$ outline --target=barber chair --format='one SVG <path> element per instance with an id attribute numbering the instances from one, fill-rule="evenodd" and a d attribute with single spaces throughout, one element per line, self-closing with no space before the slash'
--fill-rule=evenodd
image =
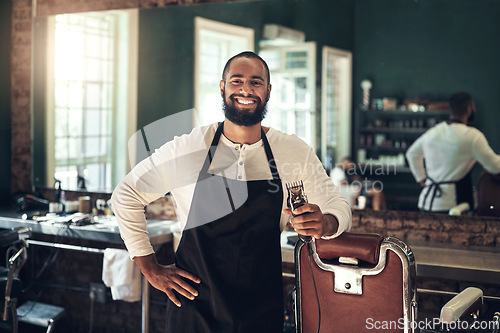
<path id="1" fill-rule="evenodd" d="M 473 287 L 468 287 L 448 301 L 441 309 L 439 320 L 434 323 L 432 329 L 424 329 L 419 333 L 445 333 L 449 332 L 462 333 L 498 333 L 500 329 L 500 312 L 496 312 L 492 318 L 485 318 L 482 313 L 483 309 L 483 293 L 481 289 Z"/>
<path id="2" fill-rule="evenodd" d="M 500 196 L 497 194 L 500 193 L 500 175 L 493 175 L 484 171 L 479 178 L 478 189 L 478 201 L 477 214 L 483 216 L 500 216 Z"/>
<path id="3" fill-rule="evenodd" d="M 0 231 L 0 246 L 4 247 L 9 246 L 6 252 L 7 260 L 6 267 L 0 267 L 0 332 L 7 332 L 18 333 L 18 323 L 23 322 L 32 325 L 47 327 L 46 333 L 51 332 L 54 327 L 55 323 L 65 313 L 63 308 L 42 303 L 28 301 L 19 307 L 17 307 L 17 302 L 22 293 L 23 285 L 18 276 L 21 269 L 28 259 L 27 252 L 28 245 L 27 240 L 31 234 L 30 228 L 20 228 L 16 229 L 8 229 Z"/>
<path id="4" fill-rule="evenodd" d="M 482 309 L 483 303 L 483 293 L 481 289 L 469 287 L 454 297 L 441 309 L 440 318 L 440 322 L 442 322 L 444 327 L 449 326 L 458 321 L 464 321 L 471 322 L 478 319 Z"/>
<path id="5" fill-rule="evenodd" d="M 17 309 L 19 322 L 27 324 L 46 328 L 45 333 L 51 333 L 54 329 L 56 322 L 63 316 L 65 312 L 64 308 L 48 304 L 37 302 L 27 301 Z"/>
<path id="6" fill-rule="evenodd" d="M 18 298 L 21 294 L 23 286 L 21 280 L 18 278 L 19 272 L 27 260 L 27 244 L 26 239 L 30 234 L 30 230 L 25 228 L 4 230 L 0 232 L 0 245 L 5 246 L 9 246 L 6 253 L 7 258 L 6 267 L 0 267 L 0 288 L 1 320 L 0 327 L 8 330 L 14 333 L 17 333 L 18 329 L 17 311 L 16 307 Z M 14 253 L 11 257 L 9 253 Z"/>
<path id="7" fill-rule="evenodd" d="M 296 290 L 295 309 L 296 331 L 300 333 L 329 332 L 415 332 L 413 323 L 416 319 L 416 289 L 415 285 L 416 273 L 414 256 L 410 248 L 396 237 L 384 237 L 373 234 L 360 234 L 347 232 L 332 240 L 314 239 L 308 244 L 299 239 L 295 247 Z"/>

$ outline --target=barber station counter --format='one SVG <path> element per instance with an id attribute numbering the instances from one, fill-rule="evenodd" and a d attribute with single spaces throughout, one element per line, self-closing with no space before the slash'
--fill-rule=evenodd
<path id="1" fill-rule="evenodd" d="M 83 239 L 123 245 L 123 241 L 120 236 L 118 228 L 114 217 L 108 217 L 104 216 L 96 218 L 92 223 L 85 225 L 73 225 L 69 223 L 60 222 L 56 219 L 39 221 L 33 220 L 23 220 L 18 214 L 10 213 L 9 216 L 0 216 L 0 227 L 5 229 L 9 228 L 26 227 L 30 228 L 32 232 L 46 235 L 61 236 L 79 239 Z M 147 227 L 152 246 L 161 245 L 172 241 L 173 237 L 170 228 L 177 221 L 169 220 L 148 220 Z"/>
<path id="2" fill-rule="evenodd" d="M 443 278 L 464 281 L 498 284 L 500 280 L 500 249 L 484 247 L 458 247 L 450 244 L 415 242 L 407 242 L 414 254 L 417 264 L 417 275 L 422 277 Z M 24 220 L 18 217 L 12 217 L 17 214 L 10 213 L 6 216 L 0 217 L 0 228 L 28 227 L 35 233 L 96 241 L 124 246 L 114 218 L 102 217 L 98 218 L 95 223 L 80 226 L 74 225 L 67 225 L 49 220 L 39 222 L 32 220 Z M 160 246 L 173 241 L 173 234 L 170 228 L 177 222 L 173 220 L 148 220 L 147 226 L 150 239 L 154 247 Z M 288 237 L 296 235 L 294 231 L 284 231 L 281 236 L 282 258 L 284 263 L 294 263 L 294 247 L 288 241 Z"/>
<path id="3" fill-rule="evenodd" d="M 432 279 L 440 279 L 458 281 L 467 281 L 500 285 L 500 249 L 495 247 L 475 246 L 460 246 L 436 242 L 432 243 L 413 240 L 406 241 L 413 252 L 416 260 L 417 276 Z M 99 218 L 96 223 L 78 226 L 48 221 L 23 220 L 18 215 L 7 212 L 0 212 L 0 228 L 30 227 L 33 233 L 32 241 L 41 240 L 47 242 L 77 244 L 89 245 L 103 249 L 107 247 L 117 247 L 124 248 L 116 223 L 113 218 Z M 172 227 L 177 222 L 172 220 L 148 220 L 148 232 L 155 250 L 163 245 L 173 253 L 171 243 L 173 239 Z M 296 235 L 296 232 L 284 231 L 281 236 L 282 259 L 284 264 L 284 277 L 293 279 L 294 246 L 288 242 L 288 236 Z M 380 220 L 374 224 L 373 219 L 364 218 L 368 226 L 376 225 L 380 229 L 372 230 L 360 230 L 361 220 L 354 214 L 353 232 L 375 232 L 381 234 L 395 234 L 401 236 L 396 232 L 391 232 L 386 226 L 397 226 L 399 230 L 404 230 L 406 221 L 401 224 L 395 224 L 394 219 Z M 150 307 L 148 301 L 150 297 L 148 293 L 149 283 L 143 284 L 143 301 L 141 305 L 142 323 L 137 323 L 135 327 L 141 326 L 143 332 L 148 331 Z M 87 265 L 93 265 L 100 273 L 102 266 L 102 260 L 94 254 L 79 254 L 74 251 L 65 251 L 70 260 L 79 261 L 85 260 Z M 125 312 L 132 310 L 119 307 L 130 306 L 120 301 L 118 305 L 112 304 L 102 304 L 104 311 L 96 310 L 101 317 L 107 318 L 113 315 L 103 311 Z M 164 311 L 164 305 L 153 309 L 152 318 L 158 318 L 158 312 Z M 68 280 L 79 278 L 74 270 L 69 269 Z M 84 302 L 88 302 L 88 291 L 80 297 Z M 96 282 L 101 279 L 98 275 L 89 282 Z M 139 314 L 126 316 L 138 320 Z M 43 249 L 35 243 L 33 248 Z M 64 272 L 66 268 L 58 268 L 60 272 Z M 75 262 L 76 270 L 81 265 Z M 71 308 L 71 304 L 61 305 Z M 153 302 L 156 295 L 153 289 Z M 160 262 L 165 265 L 171 262 Z"/>
<path id="4" fill-rule="evenodd" d="M 88 294 L 89 283 L 101 283 L 102 262 L 102 255 L 106 248 L 124 248 L 124 243 L 120 236 L 115 217 L 100 216 L 82 225 L 76 225 L 63 218 L 28 220 L 22 219 L 20 214 L 3 210 L 0 217 L 0 228 L 5 229 L 25 227 L 31 229 L 33 236 L 29 239 L 31 264 L 25 267 L 23 271 L 30 270 L 30 265 L 32 274 L 40 270 L 40 266 L 35 263 L 41 260 L 39 253 L 41 251 L 47 255 L 54 252 L 53 247 L 65 251 L 57 256 L 57 260 L 43 276 L 40 287 L 41 289 L 54 288 L 65 294 L 74 293 L 75 304 L 71 305 L 66 301 L 56 304 L 58 296 L 51 295 L 57 299 L 45 301 L 80 313 L 73 316 L 69 315 L 72 319 L 88 321 L 88 316 L 85 305 L 89 301 Z M 137 331 L 140 326 L 143 332 L 149 332 L 150 297 L 149 284 L 146 279 L 143 279 L 142 288 L 142 300 L 141 304 L 121 302 L 110 307 L 107 303 L 102 305 L 104 311 L 99 311 L 97 307 L 94 311 L 101 313 L 102 317 L 114 317 L 113 312 L 135 311 L 134 309 L 141 310 L 135 318 L 142 318 L 141 322 L 129 324 Z M 147 224 L 148 233 L 153 247 L 157 250 L 171 243 L 173 239 L 171 228 L 177 221 L 150 219 Z M 78 325 L 87 325 L 87 322 L 82 322 Z M 115 306 L 123 310 L 113 310 Z"/>
<path id="5" fill-rule="evenodd" d="M 414 253 L 417 264 L 417 276 L 451 279 L 462 281 L 469 281 L 481 283 L 500 284 L 500 249 L 490 248 L 458 248 L 454 246 L 446 246 L 442 244 L 419 244 L 409 244 Z"/>

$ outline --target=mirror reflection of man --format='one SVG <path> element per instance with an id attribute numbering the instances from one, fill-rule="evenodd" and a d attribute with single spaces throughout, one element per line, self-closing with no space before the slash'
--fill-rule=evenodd
<path id="1" fill-rule="evenodd" d="M 297 137 L 260 125 L 266 114 L 266 104 L 270 96 L 271 88 L 269 71 L 266 62 L 253 52 L 244 52 L 228 60 L 220 84 L 225 116 L 224 122 L 196 128 L 189 134 L 178 137 L 162 146 L 148 160 L 139 163 L 114 190 L 112 202 L 122 237 L 131 256 L 153 287 L 165 292 L 171 301 L 167 306 L 167 332 L 283 332 L 283 288 L 282 283 L 280 234 L 288 220 L 298 233 L 316 238 L 337 236 L 351 227 L 351 212 L 347 203 L 330 180 L 313 150 Z M 162 183 L 161 174 L 174 174 L 175 178 L 182 178 L 194 173 L 198 174 L 198 182 L 172 189 L 166 182 L 163 193 L 171 192 L 176 204 L 177 215 L 184 228 L 174 264 L 166 266 L 158 264 L 147 235 L 144 206 L 160 197 L 162 193 L 149 193 L 136 187 L 137 179 L 148 173 L 149 183 Z M 294 217 L 290 219 L 291 211 L 287 209 L 283 183 L 302 180 L 310 203 L 293 210 Z M 153 170 L 166 160 L 187 155 L 202 148 L 203 160 L 163 170 Z M 203 219 L 214 211 L 222 202 L 230 202 L 231 211 L 221 213 L 215 220 L 208 222 Z M 243 184 L 245 188 L 245 200 L 240 205 L 233 189 Z M 151 175 L 158 175 L 157 179 L 151 179 Z"/>
<path id="2" fill-rule="evenodd" d="M 406 154 L 410 169 L 414 177 L 423 187 L 419 197 L 418 207 L 423 211 L 447 213 L 450 209 L 457 205 L 465 202 L 469 204 L 471 210 L 474 206 L 471 171 L 477 160 L 485 170 L 493 174 L 500 174 L 500 155 L 496 154 L 489 145 L 483 133 L 477 129 L 468 125 L 474 118 L 476 110 L 473 98 L 467 93 L 461 92 L 452 95 L 450 99 L 451 116 L 449 121 L 442 122 L 427 131 L 412 144 Z"/>

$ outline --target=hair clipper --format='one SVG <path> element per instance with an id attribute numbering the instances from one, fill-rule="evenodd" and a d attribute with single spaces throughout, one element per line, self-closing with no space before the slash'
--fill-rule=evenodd
<path id="1" fill-rule="evenodd" d="M 297 182 L 287 183 L 286 186 L 288 192 L 287 205 L 290 208 L 292 208 L 292 211 L 303 205 L 308 202 L 304 190 L 303 181 L 299 181 Z M 299 237 L 303 242 L 308 243 L 311 241 L 311 236 L 307 236 L 298 234 Z M 296 216 L 296 215 L 292 213 L 292 216 Z"/>

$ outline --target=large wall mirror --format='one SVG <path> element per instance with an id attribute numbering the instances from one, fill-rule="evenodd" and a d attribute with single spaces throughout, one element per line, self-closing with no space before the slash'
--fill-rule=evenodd
<path id="1" fill-rule="evenodd" d="M 36 18 L 35 54 L 35 58 L 34 87 L 35 92 L 34 113 L 35 129 L 34 152 L 34 185 L 50 186 L 56 181 L 60 181 L 64 189 L 87 189 L 97 191 L 110 191 L 119 179 L 125 175 L 127 163 L 127 139 L 135 131 L 137 114 L 137 84 L 138 10 L 117 10 L 109 11 L 68 14 Z"/>
<path id="2" fill-rule="evenodd" d="M 88 177 L 84 171 L 76 168 L 66 169 L 48 156 L 58 156 L 67 163 L 86 159 L 88 172 L 99 175 L 89 179 L 86 185 L 89 190 L 110 190 L 129 167 L 126 155 L 126 146 L 117 143 L 141 128 L 163 118 L 195 107 L 195 18 L 199 17 L 254 30 L 254 50 L 259 50 L 264 24 L 276 24 L 304 32 L 306 42 L 316 42 L 315 86 L 319 88 L 312 97 L 316 103 L 314 107 L 318 116 L 312 121 L 319 133 L 316 139 L 317 150 L 325 165 L 336 163 L 345 153 L 357 158 L 356 138 L 349 134 L 335 140 L 348 141 L 349 152 L 341 151 L 335 157 L 324 153 L 329 142 L 321 142 L 321 66 L 324 46 L 352 52 L 352 117 L 346 123 L 352 122 L 353 130 L 359 125 L 358 108 L 362 100 L 361 81 L 368 78 L 373 82 L 372 97 L 420 98 L 434 100 L 445 100 L 455 91 L 466 91 L 475 97 L 478 113 L 474 125 L 482 131 L 495 151 L 500 153 L 500 135 L 494 126 L 500 119 L 497 109 L 496 93 L 499 89 L 500 82 L 495 76 L 499 69 L 500 47 L 493 37 L 499 35 L 498 15 L 499 4 L 489 1 L 471 3 L 467 0 L 415 1 L 388 0 L 382 3 L 365 0 L 350 1 L 294 0 L 257 0 L 106 12 L 64 17 L 37 17 L 35 21 L 34 118 L 34 185 L 51 187 L 55 184 L 52 170 L 59 170 L 59 177 L 67 177 L 78 187 L 78 176 Z M 47 50 L 60 48 L 62 53 L 75 59 L 78 49 L 77 40 L 62 32 L 51 40 L 46 37 L 58 28 L 73 29 L 80 37 L 91 31 L 89 40 L 79 40 L 92 46 L 85 55 L 78 56 L 82 65 L 77 72 L 70 70 L 74 62 L 67 62 Z M 65 100 L 47 100 L 49 89 L 65 91 Z M 85 96 L 98 96 L 85 105 L 77 105 L 76 100 L 85 101 Z M 127 55 L 112 65 L 109 61 L 110 55 Z M 80 147 L 64 151 L 57 148 L 58 136 L 64 147 Z M 71 87 L 86 85 L 86 90 L 75 94 Z M 116 89 L 110 89 L 109 81 L 120 82 Z M 477 166 L 474 179 L 476 183 L 482 170 Z M 396 174 L 406 182 L 411 174 Z M 80 117 L 82 108 L 88 108 L 87 117 Z M 94 125 L 97 118 L 102 119 L 99 131 Z M 50 105 L 60 113 L 47 114 Z M 114 165 L 108 164 L 108 158 L 121 162 Z M 81 132 L 88 136 L 85 140 L 77 135 Z M 59 76 L 50 78 L 49 72 Z M 47 122 L 55 124 L 52 130 Z M 78 74 L 82 82 L 76 82 Z M 111 104 L 112 111 L 106 111 Z"/>
<path id="3" fill-rule="evenodd" d="M 136 131 L 167 116 L 197 107 L 200 100 L 220 111 L 220 99 L 218 85 L 221 69 L 227 58 L 240 50 L 253 49 L 259 51 L 264 25 L 271 23 L 293 28 L 304 33 L 309 42 L 304 60 L 304 47 L 294 47 L 289 40 L 287 52 L 282 52 L 283 58 L 301 56 L 293 60 L 295 72 L 290 74 L 285 66 L 273 68 L 280 76 L 280 82 L 275 85 L 275 90 L 293 83 L 297 85 L 299 111 L 288 110 L 286 118 L 297 117 L 293 123 L 283 121 L 286 130 L 303 133 L 303 137 L 320 152 L 325 143 L 321 142 L 319 127 L 321 115 L 317 77 L 321 79 L 321 55 L 323 46 L 335 46 L 340 49 L 349 50 L 352 37 L 350 32 L 333 37 L 321 33 L 331 27 L 339 31 L 351 30 L 348 14 L 352 12 L 352 6 L 327 5 L 332 12 L 344 11 L 343 19 L 334 25 L 327 21 L 313 26 L 309 24 L 310 15 L 317 16 L 319 7 L 302 5 L 311 13 L 303 18 L 292 1 L 248 1 L 134 10 L 122 10 L 68 14 L 36 18 L 34 88 L 35 93 L 34 110 L 34 185 L 52 187 L 56 179 L 63 181 L 63 187 L 77 188 L 81 186 L 79 179 L 84 179 L 87 190 L 111 190 L 130 166 L 126 157 L 126 140 Z M 203 50 L 206 67 L 197 66 L 197 56 Z M 205 82 L 211 71 L 216 73 L 215 80 Z M 280 95 L 297 96 L 282 88 Z M 350 146 L 350 140 L 339 140 L 339 145 Z M 205 27 L 205 33 L 199 34 L 197 26 Z M 344 102 L 347 113 L 352 112 L 349 104 Z M 208 89 L 207 82 L 212 83 L 212 94 Z M 199 44 L 200 35 L 205 36 L 205 41 Z M 273 53 L 272 45 L 268 44 L 268 53 Z M 245 31 L 253 31 L 250 39 Z M 350 149 L 344 147 L 344 155 Z M 215 117 L 222 117 L 216 111 Z"/>

